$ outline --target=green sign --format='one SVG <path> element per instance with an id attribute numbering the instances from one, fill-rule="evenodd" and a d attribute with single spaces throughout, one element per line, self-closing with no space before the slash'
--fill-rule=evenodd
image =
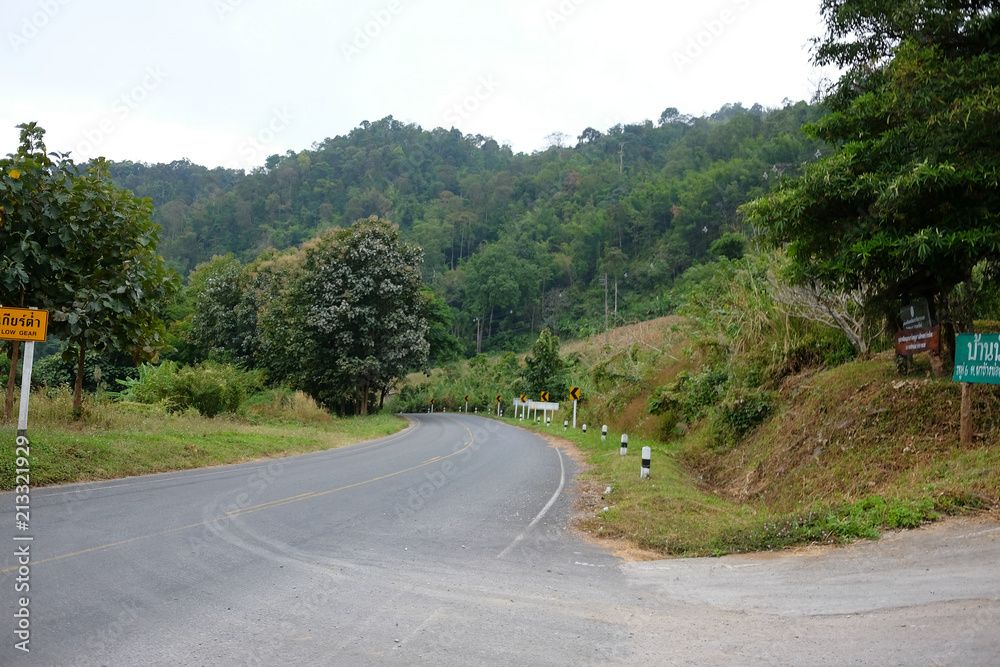
<path id="1" fill-rule="evenodd" d="M 1000 384 L 1000 334 L 961 334 L 956 337 L 956 350 L 953 380 L 957 382 Z"/>

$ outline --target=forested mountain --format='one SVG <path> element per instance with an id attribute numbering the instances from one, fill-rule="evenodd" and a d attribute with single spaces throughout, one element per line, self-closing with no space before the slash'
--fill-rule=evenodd
<path id="1" fill-rule="evenodd" d="M 491 138 L 438 128 L 430 131 L 391 118 L 362 123 L 347 135 L 323 140 L 308 150 L 272 156 L 252 173 L 202 167 L 183 160 L 167 164 L 115 163 L 111 171 L 116 184 L 154 201 L 154 220 L 162 226 L 160 252 L 183 275 L 213 256 L 231 253 L 247 263 L 267 248 L 285 249 L 306 241 L 324 229 L 375 215 L 398 224 L 405 239 L 424 248 L 423 279 L 451 308 L 452 331 L 472 353 L 480 339 L 483 349 L 522 345 L 546 325 L 566 338 L 598 330 L 604 325 L 605 273 L 612 317 L 643 317 L 665 313 L 669 305 L 660 299 L 677 275 L 709 254 L 710 247 L 728 232 L 745 232 L 737 214 L 738 206 L 764 193 L 783 175 L 793 175 L 829 149 L 800 131 L 803 124 L 819 119 L 824 110 L 802 102 L 779 109 L 727 105 L 709 117 L 693 118 L 668 108 L 658 120 L 613 127 L 604 132 L 587 127 L 572 148 L 557 134 L 548 150 L 519 155 Z"/>

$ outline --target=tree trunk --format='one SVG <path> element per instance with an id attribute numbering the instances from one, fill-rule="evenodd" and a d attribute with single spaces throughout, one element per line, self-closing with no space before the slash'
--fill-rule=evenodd
<path id="1" fill-rule="evenodd" d="M 360 412 L 361 416 L 367 416 L 368 412 L 369 390 L 369 380 L 363 379 L 361 385 L 361 395 Z"/>
<path id="2" fill-rule="evenodd" d="M 19 360 L 20 342 L 10 340 L 9 345 L 12 347 L 10 372 L 7 383 L 3 414 L 3 421 L 6 422 L 12 419 L 12 413 L 16 380 L 17 365 Z"/>
<path id="3" fill-rule="evenodd" d="M 73 405 L 73 414 L 78 417 L 82 414 L 82 389 L 84 374 L 84 369 L 86 346 L 81 343 L 78 359 L 77 372 L 74 388 Z"/>

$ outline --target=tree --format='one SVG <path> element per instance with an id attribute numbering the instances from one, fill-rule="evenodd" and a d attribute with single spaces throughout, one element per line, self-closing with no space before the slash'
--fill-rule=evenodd
<path id="1" fill-rule="evenodd" d="M 73 407 L 78 412 L 82 406 L 82 386 L 86 351 L 124 351 L 137 360 L 152 358 L 164 347 L 164 326 L 154 313 L 178 285 L 176 276 L 156 253 L 158 227 L 150 221 L 151 204 L 111 185 L 107 161 L 96 159 L 82 175 L 72 162 L 58 153 L 47 154 L 43 140 L 44 130 L 33 123 L 21 125 L 19 152 L 0 162 L 0 243 L 5 251 L 0 265 L 0 302 L 15 305 L 40 306 L 53 312 L 50 332 L 69 342 L 64 358 L 78 361 Z M 17 345 L 12 352 L 12 371 L 16 367 Z M 13 383 L 8 383 L 8 396 L 12 396 Z"/>
<path id="2" fill-rule="evenodd" d="M 465 298 L 466 308 L 476 317 L 477 329 L 477 353 L 482 352 L 482 336 L 484 331 L 491 335 L 495 311 L 499 308 L 502 313 L 519 305 L 524 295 L 537 281 L 538 272 L 536 267 L 518 257 L 513 241 L 506 237 L 495 243 L 483 245 L 480 249 L 465 265 L 467 272 Z"/>
<path id="3" fill-rule="evenodd" d="M 947 342 L 954 337 L 951 302 L 960 293 L 975 293 L 958 287 L 971 281 L 977 266 L 1000 256 L 1000 89 L 1000 11 L 993 2 L 938 0 L 897 4 L 872 0 L 825 0 L 822 7 L 829 26 L 825 40 L 817 41 L 816 62 L 849 68 L 827 100 L 834 112 L 807 129 L 814 136 L 839 147 L 835 153 L 807 167 L 800 178 L 783 182 L 772 193 L 743 207 L 743 212 L 773 245 L 787 245 L 792 279 L 801 284 L 817 283 L 836 293 L 866 292 L 872 295 L 869 305 L 892 313 L 900 301 L 923 297 L 936 308 L 936 318 L 945 324 Z"/>
<path id="4" fill-rule="evenodd" d="M 190 287 L 195 296 L 195 309 L 189 336 L 192 343 L 209 354 L 222 357 L 245 366 L 255 366 L 260 340 L 258 321 L 258 306 L 255 292 L 250 287 L 250 270 L 239 262 L 231 253 L 200 265 L 189 276 Z"/>
<path id="5" fill-rule="evenodd" d="M 422 254 L 419 248 L 401 241 L 398 229 L 386 221 L 373 216 L 347 229 L 333 229 L 306 246 L 301 278 L 291 286 L 290 303 L 299 313 L 303 342 L 301 376 L 303 385 L 317 400 L 328 405 L 343 404 L 350 400 L 356 404 L 361 415 L 368 415 L 371 392 L 380 393 L 380 403 L 397 380 L 407 372 L 426 363 L 429 347 L 427 340 L 428 326 L 422 315 L 420 268 Z"/>
<path id="6" fill-rule="evenodd" d="M 64 209 L 63 223 L 72 231 L 63 237 L 61 251 L 67 262 L 56 279 L 72 297 L 72 302 L 53 310 L 53 331 L 69 344 L 63 355 L 64 361 L 75 360 L 78 368 L 74 392 L 74 412 L 82 410 L 82 387 L 86 352 L 92 351 L 100 353 L 120 350 L 130 355 L 136 362 L 155 359 L 165 347 L 165 327 L 157 312 L 179 287 L 179 278 L 156 253 L 159 227 L 150 220 L 152 205 L 150 199 L 137 199 L 129 192 L 115 187 L 111 182 L 106 161 L 99 157 L 88 166 L 85 174 L 74 178 Z"/>
<path id="7" fill-rule="evenodd" d="M 525 366 L 522 370 L 521 374 L 528 386 L 529 393 L 537 395 L 542 391 L 547 391 L 551 394 L 551 398 L 557 401 L 563 399 L 567 394 L 567 384 L 565 376 L 565 361 L 559 356 L 559 337 L 553 336 L 550 329 L 545 328 L 533 345 L 530 354 L 525 360 Z"/>
<path id="8" fill-rule="evenodd" d="M 45 131 L 34 123 L 20 125 L 20 143 L 17 152 L 0 160 L 0 304 L 13 307 L 47 307 L 65 302 L 66 294 L 57 278 L 67 270 L 67 260 L 60 250 L 61 242 L 74 232 L 62 223 L 62 204 L 68 196 L 68 182 L 73 172 L 72 162 L 58 154 L 48 154 L 43 140 Z M 11 363 L 3 412 L 3 420 L 11 419 L 16 371 L 21 343 L 6 342 Z"/>

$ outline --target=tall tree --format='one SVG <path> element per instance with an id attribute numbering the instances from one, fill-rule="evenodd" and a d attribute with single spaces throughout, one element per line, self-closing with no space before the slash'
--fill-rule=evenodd
<path id="1" fill-rule="evenodd" d="M 68 196 L 68 183 L 74 172 L 72 162 L 57 153 L 48 154 L 44 142 L 44 130 L 34 123 L 20 125 L 20 142 L 17 152 L 0 160 L 0 280 L 0 304 L 15 307 L 48 307 L 65 304 L 70 296 L 63 288 L 60 278 L 68 269 L 67 259 L 62 252 L 62 244 L 74 234 L 74 230 L 63 224 L 63 205 Z M 20 343 L 8 342 L 6 346 L 11 361 L 2 419 L 10 419 Z"/>
<path id="2" fill-rule="evenodd" d="M 75 359 L 78 368 L 74 392 L 74 411 L 82 409 L 82 386 L 86 352 L 124 351 L 136 361 L 155 359 L 165 347 L 165 326 L 157 314 L 179 285 L 179 279 L 156 252 L 159 227 L 150 220 L 152 205 L 150 199 L 137 199 L 131 192 L 117 188 L 111 182 L 106 161 L 99 157 L 88 166 L 85 174 L 75 178 L 64 206 L 64 224 L 73 232 L 62 239 L 62 254 L 67 264 L 58 276 L 59 284 L 72 295 L 72 302 L 53 311 L 53 331 L 69 343 L 63 360 Z"/>
<path id="3" fill-rule="evenodd" d="M 949 308 L 957 294 L 976 292 L 957 288 L 972 280 L 977 265 L 1000 258 L 1000 112 L 1000 11 L 995 2 L 952 0 L 894 3 L 871 0 L 825 0 L 822 10 L 828 22 L 828 35 L 817 43 L 816 60 L 848 68 L 828 100 L 834 112 L 808 129 L 811 134 L 839 147 L 835 153 L 808 167 L 800 178 L 784 182 L 770 194 L 742 208 L 748 218 L 774 244 L 787 244 L 794 279 L 801 283 L 813 283 L 844 292 L 860 290 L 873 294 L 872 302 L 891 312 L 899 301 L 923 296 L 935 305 L 950 340 L 954 333 Z"/>
<path id="4" fill-rule="evenodd" d="M 542 391 L 546 391 L 550 393 L 552 399 L 557 401 L 563 399 L 567 394 L 567 384 L 565 376 L 565 362 L 559 354 L 559 338 L 553 335 L 550 329 L 545 328 L 531 348 L 531 352 L 525 359 L 525 366 L 521 372 L 524 379 L 528 386 L 528 391 L 535 395 Z"/>
<path id="5" fill-rule="evenodd" d="M 291 288 L 290 302 L 300 314 L 303 339 L 301 380 L 308 391 L 324 404 L 333 405 L 349 400 L 356 404 L 361 415 L 368 414 L 371 393 L 380 394 L 380 401 L 399 378 L 426 362 L 429 349 L 427 340 L 428 326 L 422 315 L 420 268 L 422 255 L 419 248 L 401 241 L 398 229 L 388 222 L 373 216 L 346 229 L 335 229 L 306 246 L 301 280 Z"/>

